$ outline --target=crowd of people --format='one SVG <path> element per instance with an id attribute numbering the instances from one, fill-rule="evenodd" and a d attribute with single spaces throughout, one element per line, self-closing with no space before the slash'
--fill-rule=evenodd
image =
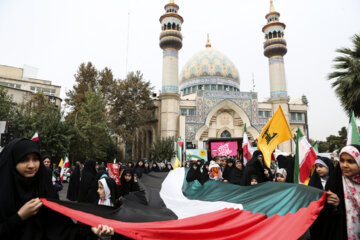
<path id="1" fill-rule="evenodd" d="M 41 208 L 42 204 L 39 198 L 59 198 L 58 191 L 62 189 L 61 182 L 57 175 L 53 180 L 58 169 L 51 169 L 51 159 L 48 155 L 41 158 L 38 145 L 30 140 L 26 139 L 15 139 L 5 147 L 0 156 L 0 239 L 89 239 L 110 238 L 114 233 L 113 229 L 104 225 L 94 228 L 74 222 L 69 218 L 45 208 Z M 311 239 L 360 239 L 360 146 L 346 146 L 340 152 L 338 162 L 325 157 L 318 156 L 314 164 L 315 170 L 311 177 L 308 186 L 327 191 L 327 199 L 324 207 L 304 238 Z M 168 163 L 149 162 L 145 159 L 135 163 L 129 162 L 119 168 L 120 184 L 116 183 L 109 175 L 105 165 L 98 165 L 95 160 L 86 161 L 84 165 L 79 162 L 74 163 L 66 196 L 69 201 L 114 207 L 121 206 L 123 197 L 130 193 L 141 190 L 137 180 L 152 172 L 168 172 L 172 170 L 172 165 Z M 251 159 L 244 164 L 242 160 L 229 157 L 216 157 L 210 160 L 184 161 L 182 167 L 187 168 L 186 180 L 190 182 L 197 181 L 203 184 L 209 181 L 221 181 L 227 184 L 235 184 L 243 186 L 250 186 L 269 181 L 283 183 L 294 183 L 294 157 L 279 155 L 270 169 L 265 165 L 263 156 L 260 151 L 255 151 Z"/>

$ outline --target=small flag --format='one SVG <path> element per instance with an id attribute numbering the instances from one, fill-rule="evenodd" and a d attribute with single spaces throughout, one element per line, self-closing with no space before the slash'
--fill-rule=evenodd
<path id="1" fill-rule="evenodd" d="M 58 167 L 62 167 L 63 165 L 63 163 L 64 161 L 62 157 L 58 165 Z"/>
<path id="2" fill-rule="evenodd" d="M 318 147 L 318 143 L 316 140 L 312 145 L 313 148 L 317 155 L 319 152 Z"/>
<path id="3" fill-rule="evenodd" d="M 245 167 L 247 163 L 251 158 L 251 153 L 249 151 L 249 142 L 247 134 L 246 125 L 245 123 L 244 127 L 243 144 L 242 142 L 243 154 L 243 163 Z"/>
<path id="4" fill-rule="evenodd" d="M 314 165 L 315 161 L 317 158 L 317 156 L 313 148 L 308 141 L 300 129 L 298 128 L 297 132 L 296 145 L 295 165 L 294 170 L 294 183 L 308 183 L 308 181 L 307 180 L 311 172 L 312 166 Z"/>
<path id="5" fill-rule="evenodd" d="M 184 142 L 177 142 L 177 154 L 175 162 L 173 166 L 173 169 L 175 169 L 179 167 L 181 167 L 181 161 L 180 163 L 181 155 L 181 147 L 183 143 Z"/>
<path id="6" fill-rule="evenodd" d="M 32 137 L 31 140 L 35 142 L 38 142 L 39 140 L 39 136 L 37 131 Z"/>
<path id="7" fill-rule="evenodd" d="M 347 130 L 347 141 L 346 145 L 350 145 L 355 144 L 360 145 L 360 136 L 357 125 L 356 124 L 354 113 L 352 110 L 350 120 Z"/>
<path id="8" fill-rule="evenodd" d="M 68 157 L 65 157 L 65 161 L 62 166 L 60 174 L 61 181 L 62 183 L 63 179 L 64 174 L 68 174 L 70 170 L 70 163 Z"/>
<path id="9" fill-rule="evenodd" d="M 268 122 L 262 130 L 259 136 L 258 145 L 258 149 L 262 152 L 264 157 L 264 161 L 267 167 L 270 167 L 271 159 L 271 154 L 279 144 L 292 138 L 292 134 L 290 130 L 289 126 L 280 105 L 279 107 L 273 116 Z"/>

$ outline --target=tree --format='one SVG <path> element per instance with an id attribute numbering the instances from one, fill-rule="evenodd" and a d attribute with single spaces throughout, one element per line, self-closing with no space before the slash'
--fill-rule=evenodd
<path id="1" fill-rule="evenodd" d="M 69 123 L 74 126 L 72 132 L 70 152 L 70 156 L 72 160 L 84 162 L 90 159 L 94 159 L 107 162 L 109 160 L 117 153 L 116 145 L 112 141 L 110 131 L 108 127 L 106 115 L 106 104 L 99 87 L 97 87 L 94 92 L 90 86 L 89 90 L 85 92 L 84 97 L 88 100 L 80 105 L 79 104 L 79 109 L 74 118 L 69 118 Z"/>
<path id="2" fill-rule="evenodd" d="M 151 161 L 152 160 L 157 162 L 161 162 L 170 161 L 172 157 L 173 157 L 175 153 L 174 150 L 174 146 L 175 138 L 173 137 L 168 137 L 166 138 L 158 138 L 156 142 L 155 142 L 150 150 Z"/>
<path id="3" fill-rule="evenodd" d="M 338 150 L 342 148 L 346 145 L 347 133 L 347 129 L 344 127 L 343 126 L 339 132 L 338 130 L 338 136 L 332 135 L 328 136 L 326 139 L 326 141 L 318 141 L 319 152 L 332 152 L 336 150 Z"/>
<path id="4" fill-rule="evenodd" d="M 329 80 L 334 80 L 331 85 L 335 90 L 336 95 L 340 100 L 344 109 L 348 112 L 349 116 L 352 109 L 354 112 L 355 116 L 360 117 L 360 34 L 355 34 L 352 38 L 352 40 L 354 47 L 353 49 L 347 48 L 340 48 L 335 51 L 343 55 L 337 57 L 333 60 L 335 63 L 334 67 L 337 71 L 330 73 L 328 77 Z"/>
<path id="5" fill-rule="evenodd" d="M 40 146 L 41 154 L 49 154 L 56 158 L 64 157 L 69 148 L 70 132 L 67 124 L 63 119 L 64 115 L 62 111 L 56 108 L 54 104 L 50 102 L 48 97 L 41 92 L 38 92 L 26 103 L 19 106 L 16 110 L 13 121 L 11 123 L 11 130 L 15 132 L 22 137 L 31 138 L 35 132 L 38 132 L 40 139 Z"/>
<path id="6" fill-rule="evenodd" d="M 110 114 L 110 118 L 114 130 L 124 141 L 133 143 L 135 139 L 134 134 L 137 128 L 141 126 L 148 121 L 153 119 L 153 114 L 154 106 L 151 97 L 152 86 L 150 88 L 150 82 L 143 80 L 143 76 L 138 70 L 136 73 L 132 72 L 128 74 L 126 79 L 118 81 L 113 93 L 113 97 L 111 103 Z"/>
<path id="7" fill-rule="evenodd" d="M 85 93 L 89 90 L 95 91 L 99 86 L 102 93 L 102 98 L 107 100 L 110 96 L 115 84 L 112 72 L 108 67 L 101 71 L 98 71 L 94 65 L 90 62 L 86 63 L 88 64 L 82 63 L 79 67 L 77 73 L 74 75 L 76 84 L 74 85 L 72 90 L 70 90 L 66 93 L 67 97 L 65 100 L 67 104 L 73 108 L 71 113 L 77 112 L 82 104 L 87 101 Z"/>
<path id="8" fill-rule="evenodd" d="M 8 121 L 13 116 L 15 108 L 15 104 L 12 99 L 12 96 L 8 95 L 8 94 L 7 90 L 0 86 L 0 121 Z"/>

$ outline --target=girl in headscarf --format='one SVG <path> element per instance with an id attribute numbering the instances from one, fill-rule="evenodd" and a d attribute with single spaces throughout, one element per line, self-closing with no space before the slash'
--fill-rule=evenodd
<path id="1" fill-rule="evenodd" d="M 325 188 L 327 191 L 327 199 L 324 207 L 320 214 L 324 215 L 323 220 L 320 224 L 318 232 L 317 239 L 343 239 L 360 240 L 360 146 L 356 145 L 342 147 L 339 156 L 340 160 L 333 173 L 330 177 Z"/>
<path id="2" fill-rule="evenodd" d="M 98 205 L 102 205 L 114 207 L 119 205 L 117 199 L 116 183 L 113 178 L 107 177 L 105 177 L 98 180 L 98 189 L 97 191 L 99 195 L 99 198 Z"/>
<path id="3" fill-rule="evenodd" d="M 192 163 L 190 168 L 187 174 L 186 178 L 187 182 L 191 182 L 197 180 L 201 183 L 201 175 L 200 168 L 196 162 L 194 163 Z"/>
<path id="4" fill-rule="evenodd" d="M 216 163 L 214 162 L 216 161 L 211 161 L 209 167 L 209 178 L 216 181 L 224 179 L 222 177 L 222 173 L 220 169 L 220 166 Z"/>
<path id="5" fill-rule="evenodd" d="M 88 160 L 85 164 L 82 174 L 82 177 L 80 183 L 79 190 L 79 194 L 78 201 L 81 202 L 92 203 L 96 203 L 97 201 L 97 182 L 96 175 L 97 173 L 96 168 L 96 164 L 95 160 Z"/>
<path id="6" fill-rule="evenodd" d="M 138 179 L 134 179 L 134 175 L 131 169 L 125 169 L 121 177 L 121 183 L 120 190 L 119 192 L 120 196 L 124 196 L 130 193 L 130 192 L 139 191 L 139 186 L 137 180 Z"/>
<path id="7" fill-rule="evenodd" d="M 228 159 L 226 160 L 226 164 L 223 174 L 224 182 L 228 182 L 230 176 L 234 168 L 234 160 L 232 159 Z"/>
<path id="8" fill-rule="evenodd" d="M 258 176 L 254 174 L 255 175 L 252 175 L 250 176 L 248 185 L 255 185 L 259 184 L 259 177 Z"/>
<path id="9" fill-rule="evenodd" d="M 145 171 L 144 162 L 143 160 L 139 160 L 136 165 L 134 169 L 134 171 L 139 179 L 141 179 L 142 175 L 144 172 Z"/>
<path id="10" fill-rule="evenodd" d="M 286 182 L 287 178 L 287 172 L 285 168 L 279 168 L 281 169 L 277 169 L 275 175 L 275 182 Z"/>
<path id="11" fill-rule="evenodd" d="M 77 201 L 78 199 L 79 188 L 80 182 L 80 164 L 78 163 L 76 163 L 73 171 L 70 176 L 70 180 L 68 185 L 67 198 L 68 200 L 73 201 Z"/>
<path id="12" fill-rule="evenodd" d="M 151 171 L 150 169 L 149 162 L 145 161 L 144 164 L 144 173 L 147 174 Z"/>
<path id="13" fill-rule="evenodd" d="M 90 226 L 74 224 L 70 218 L 53 211 L 48 208 L 42 207 L 42 203 L 39 198 L 58 198 L 47 175 L 44 165 L 40 163 L 40 152 L 37 144 L 28 139 L 18 138 L 10 142 L 3 150 L 0 155 L 0 239 L 29 239 L 33 240 L 52 239 L 81 239 L 92 234 L 91 232 L 97 232 L 100 228 L 91 228 Z M 113 229 L 103 225 L 104 233 L 113 234 Z"/>
<path id="14" fill-rule="evenodd" d="M 155 162 L 153 162 L 152 165 L 151 171 L 156 172 L 160 172 L 160 169 L 157 163 Z"/>
<path id="15" fill-rule="evenodd" d="M 167 163 L 162 171 L 163 172 L 171 172 L 169 171 L 173 170 L 171 163 Z"/>
<path id="16" fill-rule="evenodd" d="M 253 155 L 251 159 L 246 165 L 246 167 L 243 176 L 243 180 L 241 185 L 249 185 L 250 183 L 250 179 L 249 179 L 252 175 L 256 175 L 258 178 L 258 183 L 264 182 L 267 181 L 272 181 L 272 177 L 270 169 L 266 166 L 265 166 L 263 158 L 262 152 L 258 150 L 256 150 L 253 154 Z"/>
<path id="17" fill-rule="evenodd" d="M 243 163 L 240 160 L 236 160 L 234 169 L 231 172 L 228 178 L 230 183 L 240 185 L 242 180 L 242 176 L 244 171 Z"/>
<path id="18" fill-rule="evenodd" d="M 201 183 L 203 184 L 207 181 L 209 180 L 209 162 L 207 162 L 203 165 L 202 169 L 201 178 Z"/>
<path id="19" fill-rule="evenodd" d="M 329 178 L 332 174 L 334 170 L 334 167 L 330 159 L 325 157 L 318 156 L 318 157 L 315 162 L 315 170 L 310 180 L 308 185 L 314 187 L 318 188 L 322 190 L 325 190 L 327 182 Z"/>

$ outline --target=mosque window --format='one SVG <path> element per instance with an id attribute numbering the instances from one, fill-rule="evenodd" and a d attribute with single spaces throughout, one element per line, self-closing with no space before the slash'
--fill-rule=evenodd
<path id="1" fill-rule="evenodd" d="M 175 30 L 176 28 L 176 27 L 175 23 L 172 23 L 172 29 Z"/>
<path id="2" fill-rule="evenodd" d="M 272 33 L 270 31 L 269 35 L 269 39 L 272 39 Z"/>
<path id="3" fill-rule="evenodd" d="M 202 90 L 203 89 L 203 85 L 199 85 L 198 88 L 198 90 Z"/>
<path id="4" fill-rule="evenodd" d="M 218 85 L 218 91 L 223 91 L 223 85 Z"/>
<path id="5" fill-rule="evenodd" d="M 210 90 L 210 85 L 205 85 L 205 90 Z"/>
<path id="6" fill-rule="evenodd" d="M 216 91 L 216 85 L 212 84 L 214 85 L 211 85 L 211 89 L 212 91 Z"/>
<path id="7" fill-rule="evenodd" d="M 183 109 L 182 107 L 181 112 L 180 114 L 184 116 L 188 115 L 187 114 L 187 109 Z"/>
<path id="8" fill-rule="evenodd" d="M 259 111 L 259 117 L 262 118 L 270 118 L 271 116 L 271 111 Z"/>
<path id="9" fill-rule="evenodd" d="M 276 38 L 277 36 L 277 32 L 275 30 L 273 33 L 273 37 Z"/>
<path id="10" fill-rule="evenodd" d="M 233 91 L 234 90 L 232 86 L 230 86 L 229 89 L 229 91 Z"/>
<path id="11" fill-rule="evenodd" d="M 195 116 L 195 109 L 189 109 L 189 116 Z"/>
<path id="12" fill-rule="evenodd" d="M 221 133 L 221 138 L 231 138 L 231 133 L 228 131 L 226 130 Z"/>

